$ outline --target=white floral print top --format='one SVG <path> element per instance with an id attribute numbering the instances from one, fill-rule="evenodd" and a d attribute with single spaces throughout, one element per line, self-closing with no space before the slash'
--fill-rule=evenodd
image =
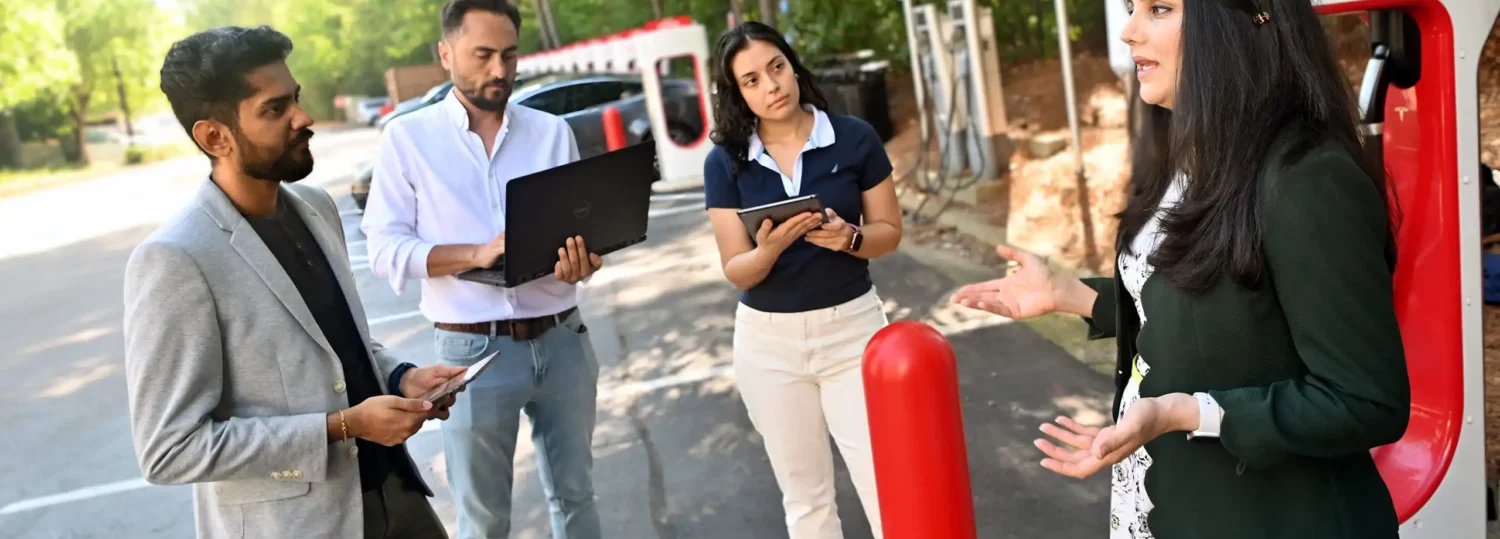
<path id="1" fill-rule="evenodd" d="M 1144 477 L 1153 460 L 1144 446 L 1126 459 L 1112 466 L 1110 532 L 1110 539 L 1148 539 L 1154 537 L 1147 526 L 1147 517 L 1153 505 L 1144 488 Z M 1130 253 L 1122 253 L 1118 259 L 1118 270 L 1125 287 L 1132 298 L 1142 326 L 1147 323 L 1146 309 L 1141 300 L 1143 286 L 1155 270 L 1147 260 L 1161 242 L 1160 219 L 1163 211 L 1175 207 L 1182 195 L 1186 185 L 1185 177 L 1179 176 L 1164 195 L 1156 213 L 1144 226 L 1132 241 Z M 1122 396 L 1121 411 L 1122 416 L 1139 397 L 1140 382 L 1149 374 L 1150 368 L 1144 358 L 1136 356 L 1130 378 Z"/>

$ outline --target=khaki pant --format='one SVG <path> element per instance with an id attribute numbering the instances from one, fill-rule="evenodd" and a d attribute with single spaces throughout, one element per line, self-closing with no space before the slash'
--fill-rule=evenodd
<path id="1" fill-rule="evenodd" d="M 444 526 L 427 499 L 422 493 L 408 488 L 397 474 L 389 474 L 379 490 L 368 490 L 363 493 L 363 503 L 365 539 L 445 539 L 449 537 Z"/>
<path id="2" fill-rule="evenodd" d="M 752 423 L 764 439 L 769 460 L 782 493 L 790 539 L 841 539 L 843 534 L 835 503 L 834 467 L 829 438 L 831 434 L 847 466 L 875 538 L 882 538 L 862 377 L 862 354 L 870 338 L 888 323 L 881 302 L 874 290 L 843 305 L 801 313 L 766 313 L 740 304 L 737 310 L 734 339 L 734 367 L 738 387 Z"/>

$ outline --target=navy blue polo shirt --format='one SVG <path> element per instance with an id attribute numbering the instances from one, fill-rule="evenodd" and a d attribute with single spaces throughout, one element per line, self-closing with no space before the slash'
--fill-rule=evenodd
<path id="1" fill-rule="evenodd" d="M 763 149 L 758 138 L 752 137 L 748 154 L 749 160 L 740 162 L 738 173 L 729 151 L 721 146 L 711 151 L 704 164 L 706 207 L 739 209 L 782 201 L 798 196 L 817 194 L 825 207 L 831 207 L 842 219 L 858 225 L 863 214 L 862 193 L 876 186 L 891 174 L 892 166 L 879 137 L 871 126 L 858 118 L 814 110 L 817 119 L 813 132 L 798 161 L 797 169 L 784 175 L 776 169 L 776 163 Z M 756 286 L 742 293 L 741 303 L 764 312 L 804 312 L 839 305 L 867 293 L 873 286 L 865 259 L 798 240 L 782 253 L 765 279 Z"/>

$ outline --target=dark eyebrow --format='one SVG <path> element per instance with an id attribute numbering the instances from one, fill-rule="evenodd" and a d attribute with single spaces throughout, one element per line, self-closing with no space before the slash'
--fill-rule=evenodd
<path id="1" fill-rule="evenodd" d="M 302 88 L 299 84 L 293 93 L 281 95 L 268 99 L 262 103 L 261 110 L 269 110 L 277 106 L 288 104 L 300 96 L 300 92 Z"/>
<path id="2" fill-rule="evenodd" d="M 481 52 L 485 52 L 489 53 L 500 52 L 492 47 L 484 46 L 477 46 L 475 51 Z M 518 45 L 513 45 L 504 49 L 503 53 L 512 53 L 518 51 Z"/>

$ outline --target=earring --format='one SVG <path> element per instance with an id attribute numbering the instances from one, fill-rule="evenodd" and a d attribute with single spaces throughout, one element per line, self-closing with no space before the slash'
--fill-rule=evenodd
<path id="1" fill-rule="evenodd" d="M 1254 19 L 1257 25 L 1263 25 L 1268 22 L 1271 18 L 1269 12 L 1262 12 L 1256 15 L 1255 15 Z"/>

